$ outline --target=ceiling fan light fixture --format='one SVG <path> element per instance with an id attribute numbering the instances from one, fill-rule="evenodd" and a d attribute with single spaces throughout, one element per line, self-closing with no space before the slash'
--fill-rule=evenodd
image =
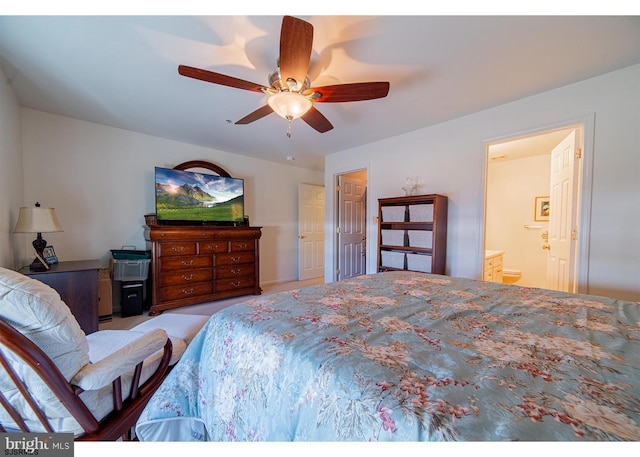
<path id="1" fill-rule="evenodd" d="M 267 101 L 268 105 L 272 108 L 274 112 L 285 119 L 290 120 L 298 118 L 302 116 L 311 108 L 312 102 L 306 97 L 299 93 L 283 91 L 270 95 Z"/>

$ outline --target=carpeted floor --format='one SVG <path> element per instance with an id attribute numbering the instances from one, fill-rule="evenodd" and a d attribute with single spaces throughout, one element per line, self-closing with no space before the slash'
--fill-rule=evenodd
<path id="1" fill-rule="evenodd" d="M 245 296 L 211 302 L 168 310 L 163 313 L 193 314 L 204 315 L 210 315 L 226 307 L 243 301 L 254 296 Z M 99 330 L 111 330 L 130 329 L 148 319 L 149 319 L 148 312 L 144 312 L 142 315 L 127 317 L 123 318 L 115 314 L 110 321 L 101 322 L 99 325 Z M 299 288 L 311 285 L 321 284 L 325 281 L 323 277 L 302 281 L 296 281 L 272 285 L 263 287 L 262 295 L 265 295 Z"/>

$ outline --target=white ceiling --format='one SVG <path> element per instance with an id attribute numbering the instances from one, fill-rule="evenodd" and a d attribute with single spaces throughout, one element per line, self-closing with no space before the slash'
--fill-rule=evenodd
<path id="1" fill-rule="evenodd" d="M 265 95 L 181 77 L 176 70 L 180 63 L 267 85 L 268 74 L 276 68 L 282 16 L 0 16 L 0 63 L 22 106 L 70 117 L 233 153 L 285 162 L 287 156 L 295 157 L 294 165 L 323 170 L 325 155 L 435 124 L 615 70 L 640 63 L 640 16 L 298 16 L 314 25 L 314 43 L 309 74 L 312 86 L 367 81 L 390 81 L 388 98 L 351 103 L 315 105 L 332 123 L 335 129 L 321 135 L 301 121 L 294 121 L 292 138 L 285 137 L 286 121 L 273 114 L 246 126 L 232 123 L 265 104 Z"/>

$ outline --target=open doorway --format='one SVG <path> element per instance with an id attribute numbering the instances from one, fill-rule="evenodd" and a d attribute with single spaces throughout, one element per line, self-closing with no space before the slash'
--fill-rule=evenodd
<path id="1" fill-rule="evenodd" d="M 586 263 L 588 243 L 588 217 L 590 202 L 590 193 L 585 194 L 585 189 L 590 189 L 590 159 L 585 158 L 585 124 L 578 123 L 487 143 L 486 148 L 485 210 L 483 279 L 526 286 L 577 292 L 584 291 L 580 285 L 586 283 Z M 565 164 L 570 171 L 557 172 Z"/>
<path id="2" fill-rule="evenodd" d="M 366 274 L 366 233 L 367 207 L 366 203 L 367 175 L 366 170 L 358 170 L 336 176 L 336 219 L 335 235 L 336 239 L 336 262 L 337 268 L 334 277 L 336 281 Z"/>

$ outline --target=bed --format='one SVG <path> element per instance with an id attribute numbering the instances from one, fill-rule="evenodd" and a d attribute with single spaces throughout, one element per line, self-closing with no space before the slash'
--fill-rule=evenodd
<path id="1" fill-rule="evenodd" d="M 511 441 L 619 441 L 640 440 L 640 303 L 404 271 L 367 275 L 348 280 L 253 298 L 215 313 L 188 347 L 187 351 L 148 404 L 135 429 L 141 441 Z"/>

